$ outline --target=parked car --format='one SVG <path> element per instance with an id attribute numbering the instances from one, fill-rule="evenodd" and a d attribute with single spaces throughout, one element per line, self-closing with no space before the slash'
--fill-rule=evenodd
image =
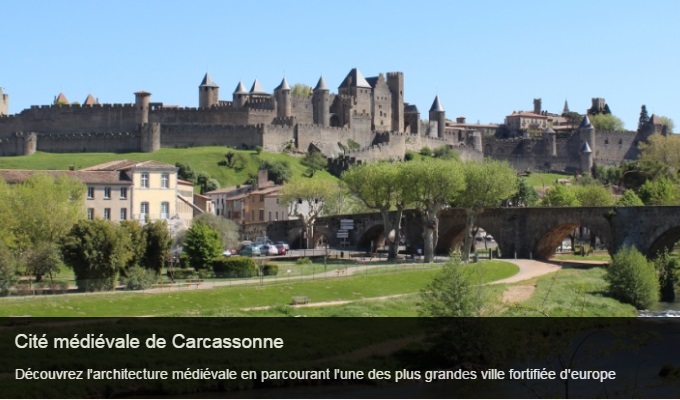
<path id="1" fill-rule="evenodd" d="M 261 248 L 262 255 L 279 255 L 279 253 L 277 247 L 274 245 L 262 245 Z"/>
<path id="2" fill-rule="evenodd" d="M 290 250 L 289 245 L 287 242 L 281 241 L 276 241 L 275 243 L 278 247 L 278 245 L 282 245 L 285 249 L 287 253 L 288 250 Z"/>
<path id="3" fill-rule="evenodd" d="M 226 257 L 233 255 L 234 254 L 230 251 L 232 250 L 227 249 L 223 251 L 222 255 Z"/>
<path id="4" fill-rule="evenodd" d="M 276 244 L 275 247 L 276 247 L 278 251 L 278 255 L 286 255 L 287 253 L 287 248 L 282 244 Z"/>
<path id="5" fill-rule="evenodd" d="M 255 245 L 246 245 L 239 250 L 238 254 L 244 256 L 258 256 L 262 254 L 260 247 Z"/>
<path id="6" fill-rule="evenodd" d="M 487 241 L 493 242 L 494 240 L 493 236 L 489 235 L 487 235 L 486 238 Z"/>

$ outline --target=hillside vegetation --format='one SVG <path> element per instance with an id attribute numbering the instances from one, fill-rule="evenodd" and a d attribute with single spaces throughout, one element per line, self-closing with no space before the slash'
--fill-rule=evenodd
<path id="1" fill-rule="evenodd" d="M 259 154 L 251 150 L 237 150 L 219 146 L 185 149 L 175 149 L 165 148 L 153 153 L 46 153 L 38 152 L 30 156 L 0 157 L 0 169 L 62 170 L 68 169 L 70 165 L 79 169 L 114 160 L 127 159 L 138 161 L 153 160 L 173 165 L 177 162 L 188 164 L 197 172 L 205 172 L 220 182 L 221 187 L 226 187 L 244 183 L 248 178 L 250 174 L 256 174 L 261 160 L 287 160 L 290 164 L 293 178 L 303 175 L 308 168 L 300 164 L 301 157 L 292 156 L 288 154 L 270 153 L 263 152 Z M 219 162 L 225 160 L 225 156 L 228 152 L 232 152 L 242 160 L 236 167 L 220 166 Z M 319 171 L 314 175 L 314 179 L 338 180 L 326 171 Z"/>

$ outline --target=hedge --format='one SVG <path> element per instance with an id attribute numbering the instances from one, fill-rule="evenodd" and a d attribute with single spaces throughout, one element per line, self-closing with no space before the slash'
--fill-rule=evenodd
<path id="1" fill-rule="evenodd" d="M 248 278 L 257 275 L 258 268 L 252 258 L 239 256 L 232 256 L 230 257 L 219 257 L 212 260 L 212 266 L 215 276 L 219 278 Z"/>

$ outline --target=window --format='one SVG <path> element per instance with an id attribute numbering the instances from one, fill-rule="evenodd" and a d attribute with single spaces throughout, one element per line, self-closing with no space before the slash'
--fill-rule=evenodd
<path id="1" fill-rule="evenodd" d="M 94 208 L 88 208 L 87 211 L 87 216 L 88 220 L 93 220 L 94 218 Z"/>
<path id="2" fill-rule="evenodd" d="M 259 210 L 259 221 L 264 221 L 264 210 L 260 209 L 262 210 Z"/>
<path id="3" fill-rule="evenodd" d="M 161 187 L 164 188 L 169 188 L 169 174 L 167 173 L 163 173 L 161 176 Z"/>
<path id="4" fill-rule="evenodd" d="M 126 199 L 127 197 L 127 189 L 126 187 L 122 187 L 121 189 L 120 187 L 120 198 L 122 199 Z"/>
<path id="5" fill-rule="evenodd" d="M 127 218 L 127 209 L 125 208 L 121 208 L 120 211 L 120 220 L 126 220 Z"/>
<path id="6" fill-rule="evenodd" d="M 272 213 L 270 210 L 268 213 L 268 221 L 271 221 L 272 219 Z"/>
<path id="7" fill-rule="evenodd" d="M 87 190 L 87 198 L 90 199 L 94 199 L 95 188 L 90 186 Z"/>
<path id="8" fill-rule="evenodd" d="M 145 172 L 143 173 L 141 173 L 141 187 L 144 188 L 149 188 L 149 174 Z"/>
<path id="9" fill-rule="evenodd" d="M 161 219 L 168 219 L 169 217 L 169 209 L 170 211 L 169 203 L 167 202 L 162 202 L 161 205 Z"/>
<path id="10" fill-rule="evenodd" d="M 251 221 L 254 221 L 255 219 L 255 210 L 251 210 Z"/>
<path id="11" fill-rule="evenodd" d="M 106 220 L 110 220 L 111 218 L 111 209 L 109 208 L 105 208 L 104 211 L 104 219 Z"/>
<path id="12" fill-rule="evenodd" d="M 259 200 L 260 202 L 264 202 L 265 195 L 264 197 L 264 195 L 260 195 Z"/>
<path id="13" fill-rule="evenodd" d="M 280 213 L 277 211 L 275 213 L 275 219 L 278 220 L 279 216 L 278 214 Z"/>
<path id="14" fill-rule="evenodd" d="M 149 203 L 147 202 L 142 202 L 140 206 L 140 218 L 141 220 L 145 220 L 148 216 L 149 212 Z"/>
<path id="15" fill-rule="evenodd" d="M 104 190 L 104 198 L 106 199 L 110 199 L 111 197 L 111 188 L 109 187 L 105 187 Z"/>

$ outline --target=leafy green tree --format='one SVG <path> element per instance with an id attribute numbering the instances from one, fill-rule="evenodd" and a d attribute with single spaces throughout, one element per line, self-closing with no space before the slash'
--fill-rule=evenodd
<path id="1" fill-rule="evenodd" d="M 488 287 L 481 284 L 481 280 L 478 274 L 478 270 L 465 265 L 461 265 L 460 261 L 452 259 L 446 263 L 441 271 L 437 273 L 433 279 L 420 293 L 421 300 L 418 304 L 418 315 L 424 317 L 476 317 L 483 316 L 485 308 L 490 299 L 490 293 Z"/>
<path id="2" fill-rule="evenodd" d="M 616 205 L 621 206 L 644 206 L 644 203 L 637 195 L 634 190 L 629 189 L 624 192 L 622 196 L 617 200 Z"/>
<path id="3" fill-rule="evenodd" d="M 641 162 L 648 161 L 646 162 L 658 163 L 659 167 L 663 167 L 667 168 L 668 173 L 675 178 L 680 171 L 680 136 L 676 135 L 670 135 L 666 136 L 659 134 L 654 134 L 647 139 L 647 143 L 640 143 L 639 147 L 641 151 L 640 158 Z"/>
<path id="4" fill-rule="evenodd" d="M 590 184 L 588 185 L 581 185 L 573 187 L 577 198 L 581 206 L 585 207 L 604 206 L 610 206 L 614 204 L 614 199 L 611 190 L 601 185 L 595 184 Z"/>
<path id="5" fill-rule="evenodd" d="M 459 154 L 455 151 L 448 145 L 443 145 L 434 149 L 433 153 L 433 157 L 445 160 L 460 160 Z"/>
<path id="6" fill-rule="evenodd" d="M 337 184 L 328 181 L 316 179 L 299 179 L 293 180 L 282 187 L 279 198 L 281 204 L 287 204 L 289 208 L 289 215 L 294 216 L 300 219 L 304 226 L 307 234 L 307 242 L 306 247 L 310 248 L 314 235 L 313 228 L 317 219 L 325 213 L 327 199 L 337 196 L 339 192 Z"/>
<path id="7" fill-rule="evenodd" d="M 624 131 L 624 124 L 622 120 L 612 114 L 604 114 L 590 115 L 589 114 L 589 118 L 594 128 L 598 131 L 608 131 L 612 132 L 617 131 Z"/>
<path id="8" fill-rule="evenodd" d="M 126 231 L 117 224 L 104 220 L 81 220 L 75 224 L 63 239 L 61 247 L 64 261 L 74 272 L 78 289 L 82 291 L 90 291 L 113 290 L 120 272 L 125 266 L 131 255 L 129 242 L 130 238 Z"/>
<path id="9" fill-rule="evenodd" d="M 680 199 L 680 191 L 677 185 L 669 179 L 665 178 L 659 178 L 661 179 L 650 180 L 646 181 L 639 190 L 639 196 L 645 205 L 677 205 Z"/>
<path id="10" fill-rule="evenodd" d="M 202 222 L 194 222 L 187 232 L 184 245 L 184 252 L 187 254 L 190 266 L 196 270 L 208 268 L 212 259 L 221 255 L 222 249 L 222 244 L 220 239 L 219 232 Z"/>
<path id="11" fill-rule="evenodd" d="M 472 230 L 475 225 L 477 216 L 487 208 L 499 207 L 501 203 L 514 194 L 517 188 L 517 176 L 513 168 L 506 162 L 487 159 L 483 162 L 468 162 L 464 164 L 465 184 L 464 189 L 452 205 L 464 208 L 466 213 L 466 223 L 463 253 L 463 260 L 467 263 L 472 243 Z"/>
<path id="12" fill-rule="evenodd" d="M 234 248 L 238 247 L 239 241 L 239 227 L 234 221 L 209 213 L 205 213 L 194 218 L 194 222 L 204 223 L 214 229 L 219 233 L 223 249 L 226 248 Z"/>
<path id="13" fill-rule="evenodd" d="M 575 207 L 582 206 L 572 186 L 557 184 L 548 188 L 544 196 L 541 200 L 540 205 L 548 207 Z"/>
<path id="14" fill-rule="evenodd" d="M 291 91 L 291 95 L 296 96 L 302 96 L 307 97 L 311 95 L 313 91 L 311 87 L 305 84 L 299 83 L 297 83 L 292 86 Z"/>
<path id="15" fill-rule="evenodd" d="M 659 300 L 659 281 L 652 262 L 647 260 L 645 256 L 636 249 L 632 247 L 623 247 L 613 257 L 612 264 L 608 267 L 605 279 L 608 283 L 608 288 L 611 296 L 621 301 L 632 305 L 639 309 L 648 308 Z"/>
<path id="16" fill-rule="evenodd" d="M 0 240 L 0 296 L 7 296 L 13 287 L 18 282 L 17 267 L 17 259 L 10 249 Z"/>
<path id="17" fill-rule="evenodd" d="M 660 300 L 666 302 L 673 302 L 675 299 L 675 293 L 680 287 L 680 260 L 676 259 L 667 249 L 661 253 L 656 255 L 653 261 L 656 272 L 659 278 L 660 292 Z"/>
<path id="18" fill-rule="evenodd" d="M 440 212 L 456 201 L 465 188 L 465 178 L 464 167 L 462 163 L 450 160 L 429 159 L 419 162 L 414 162 L 401 165 L 401 174 L 405 180 L 404 186 L 407 202 L 413 204 L 420 214 L 423 227 L 424 251 L 424 262 L 432 262 L 434 258 L 434 250 L 437 244 Z"/>
<path id="19" fill-rule="evenodd" d="M 289 162 L 285 160 L 263 160 L 260 164 L 260 169 L 264 169 L 268 171 L 269 178 L 277 184 L 281 185 L 285 183 L 290 181 L 292 174 L 291 166 Z"/>
<path id="20" fill-rule="evenodd" d="M 539 199 L 536 190 L 523 178 L 517 179 L 517 186 L 516 193 L 509 198 L 508 200 L 511 205 L 515 207 L 532 207 L 537 204 Z"/>
<path id="21" fill-rule="evenodd" d="M 196 182 L 200 187 L 200 193 L 203 194 L 215 190 L 219 188 L 219 181 L 210 177 L 210 174 L 203 172 L 199 172 L 196 178 Z"/>
<path id="22" fill-rule="evenodd" d="M 191 166 L 186 163 L 178 162 L 174 165 L 178 168 L 178 178 L 187 181 L 191 182 L 195 184 L 197 178 L 196 174 Z"/>
<path id="23" fill-rule="evenodd" d="M 324 155 L 317 151 L 311 151 L 304 156 L 300 162 L 301 165 L 307 167 L 306 175 L 312 178 L 317 171 L 325 169 L 327 165 L 327 160 Z"/>
<path id="24" fill-rule="evenodd" d="M 642 104 L 641 109 L 638 125 L 638 130 L 640 130 L 649 122 L 650 118 L 647 110 L 646 105 Z"/>
<path id="25" fill-rule="evenodd" d="M 60 268 L 63 263 L 60 249 L 57 243 L 47 242 L 42 242 L 27 250 L 26 257 L 26 272 L 36 276 L 36 281 L 42 281 L 42 276 L 47 275 L 50 279 L 51 284 L 54 277 L 60 270 Z"/>
<path id="26" fill-rule="evenodd" d="M 168 228 L 167 221 L 156 220 L 158 221 L 152 221 L 144 225 L 143 230 L 145 239 L 144 268 L 154 271 L 159 275 L 169 255 L 172 243 L 172 239 Z"/>
<path id="27" fill-rule="evenodd" d="M 388 243 L 388 259 L 396 259 L 399 241 L 401 240 L 401 219 L 411 197 L 410 189 L 407 183 L 405 169 L 410 163 L 393 163 L 381 162 L 379 163 L 363 164 L 355 166 L 344 172 L 341 179 L 351 193 L 362 202 L 367 208 L 378 211 L 382 217 L 384 233 Z M 389 240 L 389 235 L 394 230 L 394 240 Z M 396 211 L 390 214 L 392 210 Z"/>
<path id="28" fill-rule="evenodd" d="M 146 250 L 147 242 L 146 233 L 143 226 L 136 220 L 126 220 L 120 222 L 120 226 L 128 235 L 130 239 L 129 244 L 130 257 L 129 258 L 125 268 L 121 272 L 123 276 L 126 276 L 128 270 L 135 266 L 143 266 Z"/>
<path id="29" fill-rule="evenodd" d="M 421 148 L 419 154 L 423 156 L 432 156 L 432 150 L 428 147 L 424 146 L 426 147 Z"/>
<path id="30" fill-rule="evenodd" d="M 659 116 L 658 119 L 660 120 L 661 124 L 662 125 L 666 127 L 666 133 L 669 135 L 673 133 L 674 131 L 674 123 L 672 119 L 668 117 L 663 116 Z"/>
<path id="31" fill-rule="evenodd" d="M 85 205 L 84 201 L 86 188 L 81 182 L 75 179 L 62 175 L 55 178 L 50 175 L 42 173 L 36 173 L 20 184 L 15 185 L 11 188 L 12 194 L 8 200 L 16 219 L 17 224 L 13 228 L 16 236 L 22 239 L 21 250 L 25 250 L 40 243 L 55 243 L 68 232 L 75 222 L 84 217 Z"/>

